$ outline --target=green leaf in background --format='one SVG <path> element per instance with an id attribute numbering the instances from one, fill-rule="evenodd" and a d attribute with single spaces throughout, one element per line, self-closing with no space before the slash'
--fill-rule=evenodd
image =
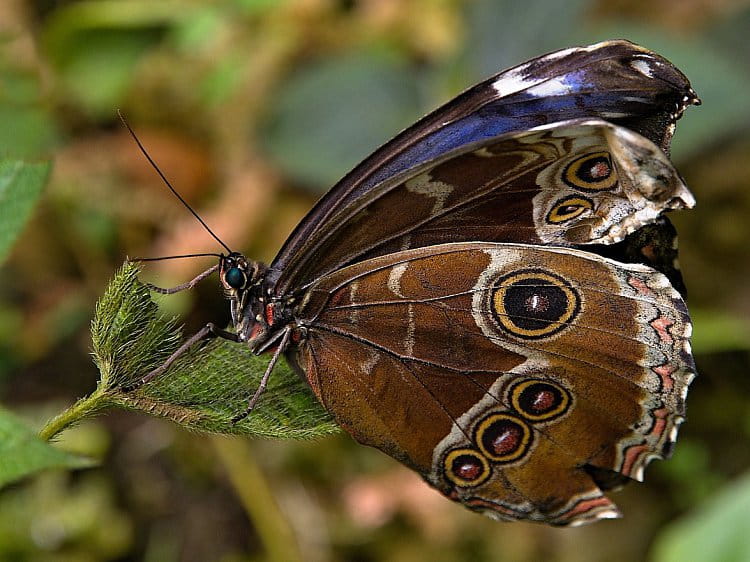
<path id="1" fill-rule="evenodd" d="M 420 115 L 421 109 L 418 80 L 404 71 L 404 63 L 387 53 L 367 51 L 331 59 L 308 68 L 287 80 L 279 96 L 272 116 L 263 134 L 264 144 L 271 156 L 290 176 L 304 185 L 315 187 L 320 191 L 327 189 L 370 152 L 389 139 Z"/>
<path id="2" fill-rule="evenodd" d="M 725 57 L 738 61 L 742 61 L 747 69 L 747 62 L 750 57 L 750 45 L 747 40 L 747 30 L 750 29 L 750 10 L 746 9 L 733 10 L 729 17 L 719 19 L 706 31 L 705 36 L 715 46 L 723 51 Z"/>
<path id="3" fill-rule="evenodd" d="M 180 329 L 161 317 L 147 287 L 138 281 L 139 267 L 127 262 L 116 275 L 98 303 L 92 325 L 93 356 L 102 376 L 93 394 L 83 399 L 49 423 L 41 433 L 47 439 L 71 424 L 113 405 L 167 418 L 184 427 L 198 431 L 272 438 L 306 439 L 338 432 L 338 427 L 316 400 L 304 381 L 283 363 L 277 364 L 266 391 L 251 414 L 236 424 L 231 421 L 235 415 L 245 410 L 248 399 L 257 387 L 270 358 L 253 356 L 244 345 L 216 339 L 202 346 L 198 345 L 178 359 L 165 373 L 133 390 L 126 390 L 163 362 L 180 345 Z"/>
<path id="4" fill-rule="evenodd" d="M 128 90 L 132 85 L 136 68 L 142 56 L 161 40 L 167 27 L 181 20 L 190 9 L 168 2 L 154 2 L 136 1 L 126 2 L 105 0 L 94 2 L 77 2 L 65 4 L 53 12 L 44 31 L 42 44 L 46 54 L 59 72 L 59 77 L 68 95 L 93 115 L 111 117 L 113 108 L 121 105 Z"/>
<path id="5" fill-rule="evenodd" d="M 0 408 L 0 487 L 45 469 L 54 468 L 65 468 L 70 469 L 87 467 L 93 465 L 92 460 L 67 453 L 38 438 L 30 428 L 5 409 Z"/>
<path id="6" fill-rule="evenodd" d="M 19 234 L 30 214 L 41 192 L 47 178 L 50 168 L 50 163 L 30 163 L 18 160 L 0 160 L 0 263 L 5 259 L 13 243 Z"/>
<path id="7" fill-rule="evenodd" d="M 702 562 L 745 562 L 750 559 L 750 535 L 747 530 L 750 519 L 750 473 L 727 486 L 691 515 L 671 525 L 657 538 L 653 553 L 654 562 L 682 562 L 692 560 L 698 560 Z"/>
<path id="8" fill-rule="evenodd" d="M 41 93 L 40 80 L 37 73 L 14 65 L 17 61 L 5 59 L 0 48 L 0 124 L 0 154 L 4 156 L 12 155 L 18 158 L 33 158 L 50 151 L 57 139 L 56 127 L 48 112 L 48 107 Z"/>
<path id="9" fill-rule="evenodd" d="M 565 2 L 551 2 L 547 0 L 526 0 L 521 3 L 511 0 L 478 0 L 467 4 L 467 16 L 472 39 L 466 44 L 465 59 L 474 73 L 468 80 L 478 80 L 520 63 L 526 59 L 575 44 L 574 36 L 579 36 L 586 11 L 591 9 L 591 0 L 573 0 Z"/>
<path id="10" fill-rule="evenodd" d="M 694 333 L 692 339 L 692 347 L 695 354 L 746 349 L 750 349 L 750 321 L 740 313 L 734 314 L 725 311 L 697 309 L 695 308 L 690 311 L 694 327 Z"/>

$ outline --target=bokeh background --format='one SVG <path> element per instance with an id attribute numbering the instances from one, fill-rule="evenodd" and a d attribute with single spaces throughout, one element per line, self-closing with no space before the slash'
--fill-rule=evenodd
<path id="1" fill-rule="evenodd" d="M 687 74 L 705 105 L 690 109 L 678 125 L 672 156 L 698 199 L 697 209 L 673 217 L 680 231 L 682 260 L 695 324 L 695 349 L 699 372 L 688 401 L 689 416 L 672 460 L 650 466 L 645 484 L 633 485 L 614 495 L 626 518 L 579 529 L 553 529 L 531 524 L 498 524 L 444 500 L 398 463 L 341 435 L 312 442 L 269 442 L 220 438 L 188 433 L 166 421 L 117 410 L 64 433 L 61 446 L 102 459 L 99 467 L 75 472 L 47 472 L 0 491 L 0 560 L 146 560 L 150 561 L 375 560 L 749 560 L 750 432 L 750 259 L 750 3 L 742 0 L 467 1 L 455 0 L 118 0 L 3 0 L 0 4 L 0 153 L 31 159 L 53 159 L 54 171 L 32 218 L 0 272 L 0 400 L 35 426 L 95 387 L 88 329 L 95 301 L 125 256 L 157 256 L 218 250 L 210 238 L 163 187 L 115 117 L 120 107 L 171 181 L 230 246 L 267 262 L 311 204 L 357 161 L 412 121 L 488 74 L 550 50 L 612 38 L 629 38 L 666 56 Z M 166 314 L 181 314 L 189 331 L 208 321 L 227 322 L 227 310 L 215 281 L 208 280 L 195 290 L 160 300 Z M 183 282 L 208 265 L 200 259 L 150 263 L 144 276 L 165 286 Z"/>

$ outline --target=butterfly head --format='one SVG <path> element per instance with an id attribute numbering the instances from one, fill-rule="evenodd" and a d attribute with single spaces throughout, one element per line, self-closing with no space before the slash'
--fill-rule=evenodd
<path id="1" fill-rule="evenodd" d="M 227 255 L 222 255 L 219 260 L 219 272 L 222 285 L 230 302 L 230 310 L 233 324 L 240 334 L 246 332 L 246 328 L 243 324 L 248 310 L 256 306 L 260 292 L 260 288 L 266 268 L 264 264 L 248 259 L 238 252 L 232 252 Z"/>
<path id="2" fill-rule="evenodd" d="M 220 257 L 220 277 L 225 290 L 230 294 L 237 294 L 247 290 L 260 276 L 260 264 L 247 259 L 241 254 L 237 252 L 231 252 L 229 255 Z"/>

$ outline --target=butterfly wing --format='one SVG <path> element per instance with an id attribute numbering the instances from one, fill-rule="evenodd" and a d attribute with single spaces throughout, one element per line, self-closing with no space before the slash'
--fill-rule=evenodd
<path id="1" fill-rule="evenodd" d="M 368 197 L 374 187 L 415 167 L 419 167 L 460 148 L 515 131 L 523 131 L 549 123 L 581 118 L 602 118 L 642 134 L 667 153 L 676 120 L 687 106 L 698 101 L 685 76 L 661 56 L 626 41 L 609 41 L 585 47 L 565 49 L 532 60 L 494 76 L 471 88 L 404 131 L 375 152 L 348 174 L 322 198 L 293 232 L 272 264 L 270 277 L 282 290 L 301 283 L 300 277 L 316 278 L 326 272 L 304 257 L 317 252 L 320 232 L 339 226 L 335 221 Z"/>
<path id="2" fill-rule="evenodd" d="M 297 255 L 290 257 L 283 272 L 271 268 L 270 277 L 278 294 L 307 285 L 319 277 L 354 262 L 405 249 L 426 246 L 440 242 L 487 241 L 560 245 L 611 244 L 655 219 L 665 210 L 693 206 L 694 199 L 661 149 L 641 135 L 599 119 L 560 122 L 502 136 L 465 146 L 377 185 L 359 199 L 344 207 L 312 233 Z"/>
<path id="3" fill-rule="evenodd" d="M 585 252 L 517 244 L 461 243 L 414 249 L 368 260 L 333 273 L 313 285 L 296 313 L 304 338 L 292 354 L 320 401 L 359 442 L 379 448 L 419 472 L 432 485 L 450 498 L 500 519 L 532 519 L 557 524 L 576 524 L 618 515 L 617 509 L 601 490 L 630 479 L 640 480 L 647 461 L 669 455 L 684 413 L 684 399 L 694 368 L 689 349 L 690 324 L 683 302 L 663 275 L 641 265 L 625 265 Z"/>

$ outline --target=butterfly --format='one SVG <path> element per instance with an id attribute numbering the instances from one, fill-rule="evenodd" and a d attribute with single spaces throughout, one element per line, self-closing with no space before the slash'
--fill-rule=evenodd
<path id="1" fill-rule="evenodd" d="M 676 121 L 688 106 L 700 102 L 685 76 L 663 57 L 622 39 L 549 53 L 488 78 L 418 121 L 365 159 L 330 190 L 301 221 L 269 266 L 227 249 L 216 265 L 176 290 L 187 288 L 217 270 L 229 301 L 233 329 L 224 331 L 210 323 L 189 340 L 164 364 L 141 379 L 145 383 L 164 372 L 175 358 L 203 338 L 218 336 L 242 343 L 255 353 L 273 352 L 259 387 L 237 420 L 251 413 L 282 353 L 304 379 L 322 405 L 357 442 L 375 447 L 408 466 L 448 498 L 499 520 L 529 520 L 558 525 L 576 525 L 621 515 L 604 491 L 641 478 L 648 461 L 669 456 L 685 413 L 685 398 L 695 370 L 690 348 L 691 325 L 676 257 L 675 232 L 664 212 L 693 207 L 694 199 L 667 156 Z"/>

